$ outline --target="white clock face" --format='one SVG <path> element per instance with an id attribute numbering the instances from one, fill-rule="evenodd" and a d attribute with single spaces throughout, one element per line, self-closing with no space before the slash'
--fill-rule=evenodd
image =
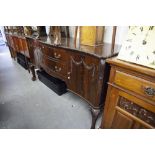
<path id="1" fill-rule="evenodd" d="M 155 68 L 155 27 L 153 26 L 131 26 L 129 29 L 127 37 L 123 44 L 119 54 L 118 57 L 118 59 L 120 59 L 128 61 L 142 65 L 153 68 Z"/>

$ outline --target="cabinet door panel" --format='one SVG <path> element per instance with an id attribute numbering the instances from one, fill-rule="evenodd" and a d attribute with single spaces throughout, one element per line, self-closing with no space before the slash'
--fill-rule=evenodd
<path id="1" fill-rule="evenodd" d="M 87 56 L 78 54 L 75 54 L 71 56 L 70 61 L 71 65 L 70 63 L 69 81 L 69 89 L 73 91 L 83 97 L 91 104 L 95 107 L 98 107 L 99 105 L 99 96 L 101 95 L 98 93 L 102 91 L 98 89 L 101 87 L 99 87 L 98 72 L 99 60 L 92 57 Z"/>
<path id="2" fill-rule="evenodd" d="M 132 128 L 133 123 L 134 123 L 132 119 L 123 114 L 118 111 L 116 111 L 112 124 L 111 128 L 120 129 L 128 129 Z"/>
<path id="3" fill-rule="evenodd" d="M 144 101 L 141 100 L 123 92 L 122 91 L 111 86 L 109 86 L 106 101 L 103 119 L 101 127 L 104 128 L 154 128 L 155 126 L 155 114 L 152 112 L 139 105 L 139 104 L 143 102 L 142 106 L 144 103 L 149 106 L 148 107 L 152 105 L 150 105 Z M 119 113 L 118 111 L 119 109 Z"/>
<path id="4" fill-rule="evenodd" d="M 70 64 L 71 62 L 70 67 L 70 76 L 68 76 L 69 82 L 69 89 L 70 89 L 78 94 L 80 94 L 82 97 L 84 93 L 83 91 L 84 75 L 83 77 L 84 73 L 84 69 L 82 63 L 82 59 L 84 58 L 79 55 L 73 55 L 75 56 L 71 56 L 70 59 Z"/>

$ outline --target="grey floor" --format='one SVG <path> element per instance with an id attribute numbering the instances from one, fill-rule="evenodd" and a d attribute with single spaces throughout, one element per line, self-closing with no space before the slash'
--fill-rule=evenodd
<path id="1" fill-rule="evenodd" d="M 83 100 L 79 97 L 69 92 L 61 96 L 60 97 L 38 80 L 34 82 L 31 79 L 31 75 L 15 61 L 10 57 L 9 49 L 5 46 L 0 46 L 0 128 L 3 129 L 55 129 L 61 129 L 59 128 L 65 129 L 69 128 L 70 129 L 89 129 L 91 125 L 91 116 L 88 104 Z M 95 127 L 98 128 L 101 121 L 101 117 L 100 116 Z"/>

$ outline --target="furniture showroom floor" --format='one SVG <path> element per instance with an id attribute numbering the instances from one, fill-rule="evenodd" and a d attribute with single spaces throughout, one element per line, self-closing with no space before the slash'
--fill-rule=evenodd
<path id="1" fill-rule="evenodd" d="M 34 82 L 31 79 L 31 75 L 15 61 L 11 58 L 8 48 L 5 46 L 0 46 L 0 128 L 3 129 L 54 129 L 52 128 L 58 129 L 62 128 L 63 129 L 67 128 L 74 129 L 72 128 L 78 129 L 82 128 L 85 129 L 89 129 L 91 125 L 91 115 L 88 104 L 83 100 L 79 97 L 70 92 L 68 92 L 60 97 L 38 80 Z M 96 128 L 100 127 L 101 115 L 97 122 Z"/>

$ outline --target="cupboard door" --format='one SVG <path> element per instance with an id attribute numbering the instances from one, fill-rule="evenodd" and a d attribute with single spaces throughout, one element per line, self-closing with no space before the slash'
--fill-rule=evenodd
<path id="1" fill-rule="evenodd" d="M 68 74 L 68 84 L 69 89 L 73 91 L 86 99 L 92 106 L 97 107 L 99 106 L 99 91 L 101 92 L 99 89 L 98 71 L 98 67 L 99 61 L 93 57 L 91 57 L 83 55 L 77 54 L 75 54 L 71 56 L 70 61 L 70 68 Z"/>
<path id="2" fill-rule="evenodd" d="M 128 129 L 132 128 L 132 126 L 134 122 L 132 119 L 123 114 L 118 111 L 116 111 L 112 124 L 111 128 L 118 129 Z"/>
<path id="3" fill-rule="evenodd" d="M 101 126 L 101 128 L 154 128 L 155 126 L 155 112 L 154 114 L 155 107 L 152 105 L 131 95 L 124 92 L 109 85 L 108 92 L 106 100 L 105 108 L 104 112 L 103 119 Z"/>
<path id="4" fill-rule="evenodd" d="M 83 57 L 79 55 L 73 55 L 75 56 L 71 56 L 70 59 L 70 72 L 69 70 L 68 75 L 69 89 L 70 89 L 74 92 L 75 92 L 80 95 L 83 96 L 84 94 L 83 86 L 84 84 L 83 85 L 84 81 L 84 69 L 82 63 L 82 61 L 84 57 Z"/>
<path id="5" fill-rule="evenodd" d="M 20 38 L 16 38 L 18 39 L 18 43 L 19 51 L 20 53 L 24 54 L 24 49 L 22 43 L 22 39 Z"/>
<path id="6" fill-rule="evenodd" d="M 20 45 L 18 38 L 17 37 L 13 37 L 13 43 L 14 47 L 13 47 L 15 51 L 19 52 L 20 50 L 20 48 L 19 43 Z"/>
<path id="7" fill-rule="evenodd" d="M 21 39 L 22 47 L 22 49 L 24 53 L 23 54 L 27 57 L 29 58 L 30 57 L 27 44 L 26 39 Z"/>

